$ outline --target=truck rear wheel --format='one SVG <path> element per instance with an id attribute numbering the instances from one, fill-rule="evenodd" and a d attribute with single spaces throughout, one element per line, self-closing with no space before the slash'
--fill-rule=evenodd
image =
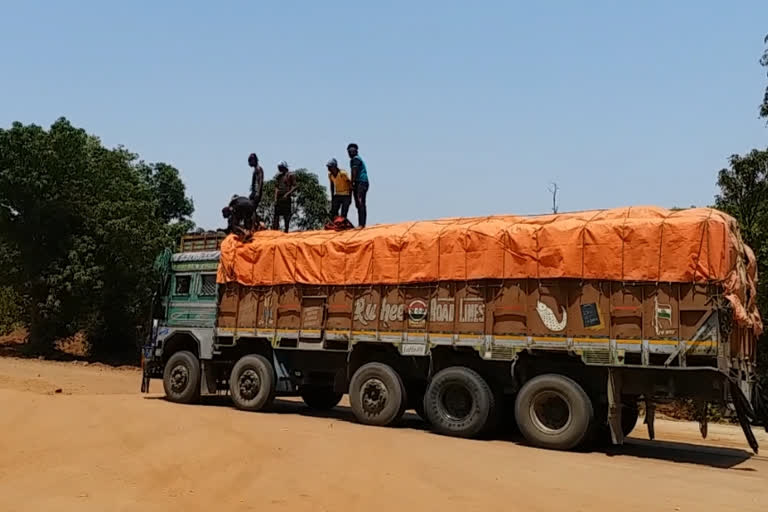
<path id="1" fill-rule="evenodd" d="M 239 409 L 250 411 L 259 411 L 271 405 L 275 395 L 275 372 L 269 361 L 261 355 L 246 355 L 239 359 L 235 364 L 231 372 L 229 383 L 231 396 L 235 406 Z"/>
<path id="2" fill-rule="evenodd" d="M 387 426 L 395 423 L 403 416 L 407 403 L 407 398 L 404 386 L 398 373 L 388 365 L 374 362 L 363 365 L 354 373 L 350 383 L 350 405 L 358 421 L 364 424 L 380 426 Z"/>
<path id="3" fill-rule="evenodd" d="M 312 409 L 320 411 L 325 411 L 330 410 L 337 406 L 344 394 L 336 392 L 331 388 L 321 387 L 306 387 L 301 390 L 301 396 L 306 405 Z"/>
<path id="4" fill-rule="evenodd" d="M 575 448 L 587 439 L 593 417 L 593 406 L 588 396 L 580 385 L 568 377 L 554 374 L 545 374 L 534 378 L 526 383 L 519 391 L 515 405 L 515 417 L 521 432 L 528 442 L 538 447 L 561 450 L 569 450 Z"/>
<path id="5" fill-rule="evenodd" d="M 178 403 L 192 403 L 197 401 L 200 396 L 200 382 L 201 374 L 199 361 L 195 355 L 188 351 L 180 351 L 171 355 L 164 368 L 163 381 L 164 390 L 167 397 L 170 401 Z"/>
<path id="6" fill-rule="evenodd" d="M 463 367 L 450 367 L 439 372 L 432 378 L 424 397 L 424 407 L 426 415 L 436 432 L 446 435 L 471 438 L 481 433 L 489 424 L 493 418 L 494 404 L 495 400 L 492 392 L 486 381 L 476 371 Z"/>

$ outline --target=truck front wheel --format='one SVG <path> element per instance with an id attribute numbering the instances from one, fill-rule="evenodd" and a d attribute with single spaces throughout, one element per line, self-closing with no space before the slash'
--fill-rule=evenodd
<path id="1" fill-rule="evenodd" d="M 337 406 L 344 394 L 336 392 L 331 388 L 319 387 L 306 387 L 301 390 L 301 396 L 306 405 L 312 409 L 320 411 L 325 411 L 330 410 Z"/>
<path id="2" fill-rule="evenodd" d="M 275 395 L 275 373 L 273 367 L 266 358 L 260 355 L 247 355 L 239 359 L 235 364 L 231 372 L 229 383 L 232 400 L 238 409 L 250 411 L 259 411 L 271 405 Z"/>
<path id="3" fill-rule="evenodd" d="M 200 365 L 199 361 L 195 355 L 188 351 L 180 351 L 171 355 L 164 368 L 163 381 L 164 390 L 167 397 L 172 402 L 189 404 L 198 401 L 200 394 Z"/>
<path id="4" fill-rule="evenodd" d="M 465 367 L 450 367 L 439 372 L 431 380 L 424 397 L 424 407 L 427 418 L 436 432 L 446 435 L 469 438 L 478 436 L 488 425 L 493 416 L 495 402 L 493 393 L 485 380 L 475 371 Z"/>
<path id="5" fill-rule="evenodd" d="M 388 365 L 380 363 L 369 363 L 360 367 L 354 374 L 350 383 L 350 405 L 358 421 L 364 424 L 380 426 L 387 426 L 395 423 L 403 416 L 407 403 L 407 398 L 403 383 L 398 373 Z"/>
<path id="6" fill-rule="evenodd" d="M 570 378 L 554 374 L 545 374 L 534 378 L 526 383 L 519 391 L 515 405 L 515 417 L 521 432 L 528 442 L 538 447 L 561 450 L 570 450 L 580 445 L 588 436 L 593 418 L 593 407 L 591 401 L 581 386 Z"/>

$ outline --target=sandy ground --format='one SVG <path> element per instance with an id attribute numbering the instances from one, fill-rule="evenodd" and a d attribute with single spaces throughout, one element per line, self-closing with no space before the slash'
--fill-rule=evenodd
<path id="1" fill-rule="evenodd" d="M 751 456 L 738 427 L 711 425 L 709 440 L 701 441 L 696 423 L 657 421 L 658 442 L 644 441 L 644 428 L 638 428 L 626 446 L 608 452 L 566 453 L 529 448 L 516 439 L 485 441 L 460 440 L 431 434 L 417 417 L 409 414 L 401 428 L 375 428 L 355 424 L 350 410 L 343 405 L 325 416 L 313 416 L 299 401 L 281 400 L 275 413 L 244 413 L 229 407 L 226 399 L 214 399 L 192 407 L 164 402 L 160 382 L 153 381 L 152 395 L 139 395 L 139 371 L 83 364 L 0 358 L 0 511 L 156 511 L 179 510 L 381 511 L 484 510 L 641 511 L 764 510 L 768 502 L 768 457 Z M 768 453 L 768 436 L 762 431 L 757 434 Z"/>

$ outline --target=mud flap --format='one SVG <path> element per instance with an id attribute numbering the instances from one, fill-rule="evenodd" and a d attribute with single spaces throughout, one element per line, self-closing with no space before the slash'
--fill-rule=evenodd
<path id="1" fill-rule="evenodd" d="M 646 407 L 645 418 L 644 422 L 647 426 L 650 441 L 655 439 L 655 414 L 656 406 L 654 402 L 650 399 L 646 399 Z"/>
<path id="2" fill-rule="evenodd" d="M 148 393 L 150 386 L 150 365 L 155 364 L 154 359 L 154 355 L 157 339 L 157 334 L 159 323 L 159 319 L 153 319 L 150 317 L 148 338 L 146 344 L 141 349 L 141 366 L 142 372 L 141 393 Z M 157 297 L 157 293 L 153 294 L 152 305 Z"/>
<path id="3" fill-rule="evenodd" d="M 748 444 L 756 455 L 759 451 L 759 446 L 751 427 L 750 419 L 755 419 L 755 413 L 751 405 L 742 392 L 739 386 L 733 380 L 729 379 L 729 389 L 734 405 L 738 420 L 747 440 Z"/>
<path id="4" fill-rule="evenodd" d="M 206 360 L 201 360 L 201 394 L 217 394 L 217 384 L 211 362 Z"/>
<path id="5" fill-rule="evenodd" d="M 609 368 L 608 377 L 607 393 L 608 399 L 608 423 L 611 431 L 612 443 L 615 445 L 622 445 L 624 441 L 622 425 L 622 401 L 621 394 L 622 384 L 621 373 Z"/>
<path id="6" fill-rule="evenodd" d="M 141 389 L 141 393 L 148 393 L 150 385 L 149 367 L 150 361 L 148 354 L 151 358 L 151 349 L 142 346 L 141 365 L 142 374 Z"/>
<path id="7" fill-rule="evenodd" d="M 707 402 L 700 400 L 696 401 L 696 411 L 697 419 L 699 423 L 699 428 L 703 439 L 706 439 L 708 434 L 708 423 Z"/>
<path id="8" fill-rule="evenodd" d="M 765 393 L 759 381 L 755 385 L 752 396 L 753 399 L 752 404 L 753 410 L 755 411 L 756 419 L 755 425 L 762 425 L 766 432 L 768 432 L 768 397 Z"/>
<path id="9" fill-rule="evenodd" d="M 143 370 L 142 380 L 141 385 L 141 393 L 148 393 L 149 391 L 150 383 L 150 379 L 148 375 L 147 374 L 146 370 Z"/>

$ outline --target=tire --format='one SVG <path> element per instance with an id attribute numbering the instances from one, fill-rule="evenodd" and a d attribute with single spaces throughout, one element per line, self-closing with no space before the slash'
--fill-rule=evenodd
<path id="1" fill-rule="evenodd" d="M 271 363 L 264 357 L 260 355 L 246 355 L 239 359 L 235 364 L 231 372 L 229 383 L 231 396 L 235 406 L 239 409 L 249 411 L 259 411 L 269 407 L 273 402 L 275 394 L 275 373 Z"/>
<path id="2" fill-rule="evenodd" d="M 337 406 L 343 397 L 343 393 L 337 393 L 332 388 L 318 387 L 306 387 L 301 390 L 301 396 L 306 405 L 313 410 L 322 411 L 327 411 L 332 409 Z"/>
<path id="3" fill-rule="evenodd" d="M 476 371 L 463 367 L 449 367 L 438 372 L 431 380 L 424 396 L 424 409 L 429 421 L 436 432 L 445 435 L 468 438 L 476 437 L 494 423 L 495 412 L 495 397 L 486 381 Z"/>
<path id="4" fill-rule="evenodd" d="M 171 402 L 188 404 L 196 402 L 200 396 L 200 382 L 201 376 L 200 363 L 197 357 L 189 351 L 180 351 L 171 355 L 165 366 L 163 376 L 163 385 L 166 396 Z"/>
<path id="5" fill-rule="evenodd" d="M 594 416 L 592 402 L 579 384 L 567 377 L 554 374 L 546 374 L 531 379 L 520 389 L 515 404 L 515 417 L 521 432 L 529 443 L 539 447 L 558 450 L 572 450 L 588 439 Z"/>
<path id="6" fill-rule="evenodd" d="M 360 423 L 378 426 L 388 426 L 394 424 L 402 417 L 407 405 L 407 396 L 401 379 L 397 372 L 388 365 L 380 363 L 369 363 L 360 367 L 354 374 L 350 383 L 350 404 L 355 416 Z"/>

